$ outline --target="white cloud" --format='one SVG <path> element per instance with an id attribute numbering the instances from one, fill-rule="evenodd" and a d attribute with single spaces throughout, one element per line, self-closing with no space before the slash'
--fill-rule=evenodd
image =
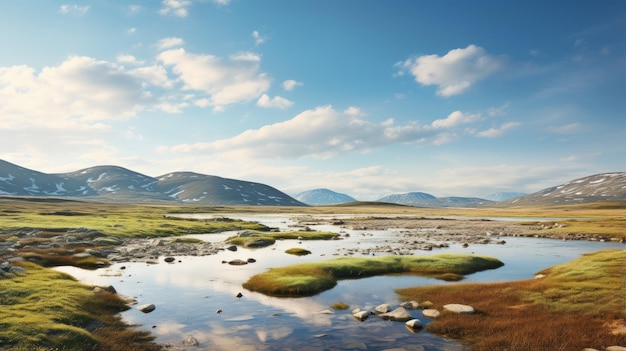
<path id="1" fill-rule="evenodd" d="M 247 101 L 258 98 L 270 88 L 270 78 L 265 74 L 260 72 L 260 57 L 252 53 L 242 53 L 225 58 L 218 57 L 211 55 L 189 53 L 181 48 L 162 52 L 157 58 L 167 66 L 171 66 L 174 73 L 178 75 L 184 85 L 183 89 L 202 91 L 210 95 L 210 105 L 217 110 L 223 109 L 225 105 Z"/>
<path id="2" fill-rule="evenodd" d="M 144 81 L 152 85 L 168 89 L 173 87 L 173 82 L 169 78 L 166 70 L 163 66 L 157 65 L 153 65 L 151 66 L 146 66 L 137 68 L 128 72 L 133 76 L 140 78 Z"/>
<path id="3" fill-rule="evenodd" d="M 450 50 L 445 56 L 431 55 L 426 55 L 400 62 L 395 65 L 400 68 L 400 74 L 407 72 L 413 75 L 416 81 L 423 85 L 438 85 L 437 94 L 441 96 L 447 97 L 460 94 L 464 92 L 477 82 L 493 74 L 504 66 L 504 58 L 489 55 L 483 48 L 470 44 L 467 48 Z"/>
<path id="4" fill-rule="evenodd" d="M 288 91 L 292 91 L 295 87 L 302 86 L 304 83 L 293 80 L 285 80 L 282 84 L 284 90 Z"/>
<path id="5" fill-rule="evenodd" d="M 514 122 L 509 122 L 504 124 L 503 124 L 499 127 L 495 127 L 479 132 L 476 133 L 477 136 L 482 137 L 487 137 L 489 138 L 498 137 L 502 135 L 507 131 L 514 128 L 518 127 L 522 123 Z"/>
<path id="6" fill-rule="evenodd" d="M 428 137 L 436 133 L 430 128 L 424 128 L 415 123 L 410 123 L 403 125 L 395 125 L 390 119 L 380 124 L 370 122 L 360 117 L 362 113 L 356 108 L 349 108 L 342 112 L 334 110 L 331 106 L 324 106 L 302 112 L 290 120 L 265 126 L 255 130 L 248 130 L 232 138 L 208 143 L 183 144 L 171 147 L 169 151 L 187 153 L 211 151 L 218 153 L 223 153 L 250 158 L 295 158 L 309 156 L 320 158 L 326 158 L 339 154 L 349 152 L 367 152 L 373 149 L 392 143 L 415 142 Z"/>
<path id="7" fill-rule="evenodd" d="M 226 5 L 230 3 L 230 0 L 211 0 L 215 3 L 219 5 Z"/>
<path id="8" fill-rule="evenodd" d="M 255 40 L 255 45 L 257 45 L 257 46 L 261 44 L 265 41 L 265 38 L 260 35 L 258 31 L 256 31 L 256 30 L 252 32 L 252 35 Z"/>
<path id="9" fill-rule="evenodd" d="M 32 67 L 24 66 L 0 67 L 0 122 L 4 128 L 22 128 L 34 125 L 43 125 L 56 128 L 61 128 L 76 121 L 123 119 L 134 115 L 150 102 L 141 79 L 117 64 L 82 56 L 72 56 L 58 66 L 45 67 L 38 74 Z"/>
<path id="10" fill-rule="evenodd" d="M 191 1 L 185 0 L 162 0 L 163 7 L 160 9 L 159 13 L 162 15 L 171 15 L 183 18 L 188 16 L 188 9 L 191 5 Z"/>
<path id="11" fill-rule="evenodd" d="M 135 14 L 140 12 L 143 8 L 141 5 L 130 5 L 129 4 L 128 9 L 129 14 Z"/>
<path id="12" fill-rule="evenodd" d="M 460 111 L 454 111 L 444 119 L 439 119 L 432 122 L 431 126 L 436 129 L 445 128 L 450 128 L 462 124 L 473 122 L 478 120 L 482 117 L 478 114 L 466 114 Z"/>
<path id="13" fill-rule="evenodd" d="M 130 28 L 125 32 L 128 34 L 133 34 L 137 32 L 137 28 L 133 27 L 131 28 Z"/>
<path id="14" fill-rule="evenodd" d="M 117 62 L 121 63 L 125 63 L 129 64 L 138 65 L 144 64 L 146 62 L 137 59 L 135 56 L 128 54 L 121 54 L 116 57 Z"/>
<path id="15" fill-rule="evenodd" d="M 274 98 L 270 98 L 267 94 L 263 94 L 257 102 L 257 106 L 268 108 L 273 108 L 286 109 L 292 106 L 293 102 L 289 100 L 279 96 L 275 96 Z"/>
<path id="16" fill-rule="evenodd" d="M 83 15 L 87 13 L 91 7 L 87 6 L 81 6 L 73 4 L 72 5 L 68 4 L 62 4 L 59 9 L 60 13 L 65 14 Z"/>
<path id="17" fill-rule="evenodd" d="M 158 41 L 157 46 L 159 50 L 163 50 L 175 47 L 183 46 L 184 44 L 184 40 L 180 38 L 176 37 L 168 37 Z"/>

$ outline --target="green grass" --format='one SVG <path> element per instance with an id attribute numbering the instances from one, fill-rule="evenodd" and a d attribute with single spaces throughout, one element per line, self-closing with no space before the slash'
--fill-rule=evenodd
<path id="1" fill-rule="evenodd" d="M 493 269 L 502 266 L 502 262 L 492 257 L 460 254 L 442 254 L 429 256 L 382 256 L 374 258 L 363 258 L 347 257 L 275 268 L 254 276 L 243 285 L 246 289 L 272 296 L 311 296 L 334 287 L 339 279 L 353 279 L 393 273 L 403 273 L 414 274 L 448 280 L 460 280 L 464 275 L 488 269 Z"/>
<path id="2" fill-rule="evenodd" d="M 64 351 L 79 350 L 158 350 L 158 346 L 151 343 L 149 333 L 129 330 L 116 314 L 128 308 L 119 296 L 105 292 L 94 293 L 93 288 L 80 284 L 68 275 L 27 262 L 14 263 L 24 268 L 27 272 L 0 280 L 0 344 L 3 350 L 32 350 L 57 348 Z M 84 328 L 93 323 L 101 326 L 93 334 Z"/>
<path id="3" fill-rule="evenodd" d="M 249 246 L 252 242 L 264 241 L 269 245 L 273 244 L 276 240 L 331 240 L 339 238 L 339 234 L 331 232 L 300 231 L 288 232 L 265 232 L 248 230 L 236 236 L 226 239 L 227 243 L 239 246 Z"/>
<path id="4" fill-rule="evenodd" d="M 221 232 L 235 230 L 270 230 L 266 226 L 256 223 L 233 220 L 216 219 L 208 220 L 184 219 L 170 216 L 170 214 L 182 211 L 185 207 L 171 206 L 120 204 L 68 201 L 44 202 L 0 198 L 0 207 L 10 209 L 3 211 L 0 217 L 0 231 L 8 232 L 25 228 L 34 228 L 60 232 L 72 229 L 85 228 L 102 232 L 108 235 L 122 237 L 158 237 Z M 9 239 L 9 235 L 0 236 L 0 241 Z M 189 207 L 189 212 L 194 212 L 198 209 Z M 211 208 L 206 207 L 204 212 L 211 212 Z"/>
<path id="5" fill-rule="evenodd" d="M 303 256 L 311 254 L 311 251 L 301 248 L 291 248 L 284 251 L 288 254 L 299 256 Z"/>

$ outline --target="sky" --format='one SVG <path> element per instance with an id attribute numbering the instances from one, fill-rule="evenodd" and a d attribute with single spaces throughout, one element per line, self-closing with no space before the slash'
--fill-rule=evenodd
<path id="1" fill-rule="evenodd" d="M 533 192 L 592 174 L 626 170 L 626 1 L 617 0 L 514 0 L 508 1 L 423 0 L 167 0 L 0 1 L 0 159 L 46 173 L 64 173 L 99 165 L 117 165 L 153 177 L 176 171 L 188 171 L 267 184 L 291 195 L 322 187 L 363 200 L 375 200 L 386 195 L 419 191 L 438 196 L 482 197 L 495 192 Z"/>

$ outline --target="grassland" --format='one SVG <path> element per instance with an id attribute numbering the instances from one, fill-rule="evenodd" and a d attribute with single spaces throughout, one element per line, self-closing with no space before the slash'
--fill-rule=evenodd
<path id="1" fill-rule="evenodd" d="M 626 345 L 626 250 L 607 250 L 583 256 L 576 260 L 549 268 L 537 273 L 545 275 L 544 278 L 512 282 L 484 284 L 461 284 L 446 286 L 417 287 L 397 290 L 402 300 L 432 301 L 437 309 L 448 303 L 459 303 L 471 305 L 478 311 L 473 315 L 462 315 L 446 313 L 426 326 L 429 331 L 468 342 L 474 350 L 540 351 L 545 350 L 581 350 L 588 347 L 599 349 L 613 345 Z"/>
<path id="2" fill-rule="evenodd" d="M 247 289 L 272 296 L 311 296 L 334 287 L 339 279 L 353 279 L 393 273 L 404 273 L 432 277 L 445 280 L 460 280 L 464 275 L 488 269 L 496 269 L 504 264 L 500 261 L 492 257 L 458 254 L 440 254 L 429 256 L 383 256 L 372 258 L 366 258 L 346 257 L 328 260 L 293 265 L 271 269 L 263 273 L 253 276 L 242 286 Z"/>
<path id="3" fill-rule="evenodd" d="M 0 348 L 4 350 L 62 350 L 66 351 L 97 350 L 157 350 L 161 348 L 152 342 L 153 338 L 149 333 L 130 329 L 121 320 L 117 313 L 128 308 L 125 302 L 115 294 L 104 291 L 94 292 L 93 288 L 80 284 L 68 275 L 27 262 L 14 263 L 27 271 L 6 279 L 0 278 Z"/>

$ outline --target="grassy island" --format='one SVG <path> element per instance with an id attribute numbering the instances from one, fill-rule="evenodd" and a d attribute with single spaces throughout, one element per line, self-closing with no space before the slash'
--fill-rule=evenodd
<path id="1" fill-rule="evenodd" d="M 227 243 L 239 246 L 252 247 L 260 247 L 274 244 L 276 240 L 333 240 L 338 238 L 339 234 L 331 232 L 303 231 L 281 232 L 270 232 L 247 230 L 236 236 L 231 237 L 226 240 Z"/>
<path id="2" fill-rule="evenodd" d="M 502 266 L 502 262 L 492 257 L 462 254 L 441 254 L 429 256 L 382 256 L 371 258 L 363 258 L 347 257 L 293 265 L 271 269 L 266 272 L 253 276 L 242 287 L 268 295 L 290 297 L 311 296 L 334 287 L 339 279 L 354 279 L 386 274 L 399 273 L 416 274 L 446 280 L 460 280 L 464 275 L 488 269 L 493 269 Z"/>
<path id="3" fill-rule="evenodd" d="M 458 303 L 472 305 L 478 313 L 471 315 L 445 314 L 425 326 L 429 331 L 468 342 L 474 350 L 581 350 L 585 348 L 603 349 L 612 345 L 626 345 L 626 250 L 606 250 L 586 255 L 573 261 L 538 272 L 538 279 L 502 283 L 464 284 L 449 286 L 434 286 L 400 289 L 396 291 L 403 300 L 432 301 L 435 309 L 449 303 Z"/>

